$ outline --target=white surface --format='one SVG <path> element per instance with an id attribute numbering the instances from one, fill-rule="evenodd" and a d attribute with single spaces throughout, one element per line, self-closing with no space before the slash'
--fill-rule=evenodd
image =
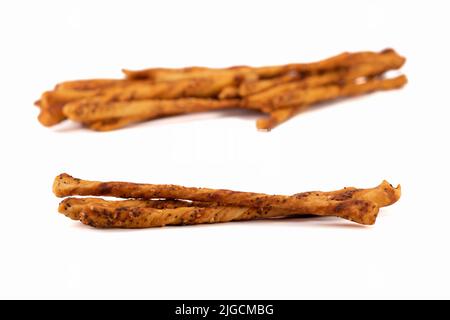
<path id="1" fill-rule="evenodd" d="M 443 298 L 450 298 L 449 215 L 448 197 L 449 165 L 448 141 L 449 133 L 448 73 L 450 52 L 446 33 L 450 28 L 447 1 L 407 2 L 314 1 L 302 4 L 298 1 L 249 2 L 233 1 L 218 3 L 208 1 L 120 2 L 72 1 L 0 1 L 1 61 L 1 165 L 0 298 Z M 37 110 L 32 104 L 42 92 L 62 80 L 98 77 L 121 77 L 120 69 L 159 66 L 270 64 L 316 60 L 347 50 L 379 50 L 392 46 L 409 59 L 403 70 L 411 81 L 404 90 L 375 94 L 330 105 L 299 116 L 269 133 L 255 131 L 256 113 L 218 112 L 160 120 L 109 133 L 89 132 L 69 123 L 48 130 L 36 122 Z M 384 179 L 403 186 L 403 196 L 397 204 L 382 210 L 375 227 L 363 227 L 333 218 L 268 222 L 255 222 L 128 231 L 98 231 L 69 220 L 56 212 L 59 200 L 51 192 L 53 177 L 62 172 L 87 179 L 166 183 L 287 194 L 311 190 L 333 190 L 344 186 L 373 187 Z"/>

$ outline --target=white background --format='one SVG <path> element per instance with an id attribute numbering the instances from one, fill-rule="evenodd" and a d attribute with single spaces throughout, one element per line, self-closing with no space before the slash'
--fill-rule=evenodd
<path id="1" fill-rule="evenodd" d="M 446 1 L 370 1 L 312 1 L 303 3 L 299 1 L 122 1 L 0 1 L 1 167 L 0 298 L 290 298 L 450 298 L 449 213 L 449 60 L 448 33 L 450 26 Z M 215 67 L 242 64 L 259 65 L 314 61 L 345 51 L 380 50 L 391 46 L 409 59 L 403 70 L 410 82 L 403 90 L 379 93 L 336 103 L 300 115 L 268 134 L 255 130 L 256 113 L 234 111 L 216 112 L 158 120 L 110 133 L 89 132 L 70 122 L 48 129 L 36 121 L 38 110 L 32 104 L 41 93 L 63 80 L 99 77 L 121 77 L 120 68 L 203 65 Z M 385 179 L 404 188 L 400 202 L 382 210 L 375 227 L 364 227 L 334 218 L 256 222 L 140 230 L 96 230 L 74 222 L 57 213 L 58 201 L 51 192 L 52 179 L 62 171 L 86 179 L 178 184 L 282 194 L 313 190 L 333 190 L 344 186 L 373 187 Z"/>

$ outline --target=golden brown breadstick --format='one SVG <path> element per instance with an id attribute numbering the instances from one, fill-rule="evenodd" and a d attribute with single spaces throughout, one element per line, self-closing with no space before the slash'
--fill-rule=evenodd
<path id="1" fill-rule="evenodd" d="M 125 101 L 149 99 L 173 99 L 186 97 L 209 98 L 215 97 L 226 87 L 235 84 L 235 79 L 232 77 L 212 77 L 208 78 L 188 79 L 160 82 L 154 83 L 150 81 L 129 81 L 122 86 L 115 86 L 103 89 L 97 92 L 98 97 L 91 99 L 92 102 L 98 102 Z"/>
<path id="2" fill-rule="evenodd" d="M 38 119 L 43 126 L 51 126 L 56 124 L 66 119 L 65 115 L 62 112 L 63 107 L 66 103 L 84 98 L 87 96 L 94 96 L 96 92 L 86 91 L 81 91 L 65 89 L 64 90 L 54 91 L 48 91 L 43 93 L 40 100 L 34 104 L 38 104 L 41 110 Z"/>
<path id="3" fill-rule="evenodd" d="M 144 207 L 160 209 L 171 209 L 181 207 L 190 207 L 194 206 L 201 207 L 214 206 L 214 204 L 193 202 L 190 201 L 176 200 L 127 200 L 109 201 L 99 198 L 79 198 L 69 197 L 60 202 L 58 209 L 59 212 L 74 220 L 79 220 L 81 210 L 87 206 L 96 205 L 101 205 L 113 208 L 128 207 Z"/>
<path id="4" fill-rule="evenodd" d="M 64 199 L 59 205 L 58 211 L 61 213 L 74 220 L 79 220 L 81 211 L 88 206 L 94 205 L 116 209 L 119 208 L 139 208 L 170 209 L 184 207 L 219 207 L 216 203 L 180 200 L 144 200 L 140 199 L 134 200 L 127 200 L 109 201 L 99 198 L 76 198 L 70 197 Z M 320 192 L 325 196 L 332 200 L 340 201 L 353 200 L 363 200 L 376 203 L 380 207 L 387 206 L 397 201 L 400 196 L 400 188 L 394 189 L 387 181 L 383 181 L 377 188 L 368 189 L 345 188 L 340 190 L 329 192 Z M 269 216 L 273 214 L 277 216 L 286 215 L 290 215 L 293 213 L 280 209 L 272 209 Z M 311 193 L 301 193 L 293 196 L 304 197 Z"/>
<path id="5" fill-rule="evenodd" d="M 84 80 L 79 80 L 67 81 L 60 83 L 55 86 L 55 90 L 76 90 L 80 91 L 89 90 L 95 90 L 108 87 L 126 81 L 121 79 L 86 79 Z"/>
<path id="6" fill-rule="evenodd" d="M 364 83 L 352 83 L 341 86 L 333 85 L 322 87 L 312 88 L 301 91 L 294 91 L 287 95 L 282 95 L 271 101 L 272 105 L 265 110 L 271 114 L 268 118 L 262 118 L 257 120 L 257 128 L 261 130 L 269 130 L 289 119 L 293 116 L 308 109 L 312 104 L 341 97 L 347 97 L 360 95 L 381 90 L 390 90 L 400 88 L 408 82 L 406 76 L 402 75 L 391 79 L 370 79 Z"/>
<path id="7" fill-rule="evenodd" d="M 404 63 L 405 59 L 397 55 L 390 57 L 388 52 L 373 57 L 373 61 L 370 63 L 364 63 L 355 65 L 350 68 L 333 71 L 318 75 L 313 75 L 300 80 L 283 84 L 277 85 L 271 89 L 262 92 L 258 94 L 251 95 L 244 100 L 243 105 L 261 109 L 261 106 L 271 106 L 275 104 L 274 99 L 283 99 L 284 95 L 290 96 L 292 91 L 300 92 L 301 89 L 318 87 L 330 84 L 348 83 L 362 77 L 371 77 L 380 75 L 388 70 L 400 68 Z"/>
<path id="8" fill-rule="evenodd" d="M 82 207 L 79 214 L 81 222 L 94 227 L 103 228 L 137 228 L 160 227 L 167 225 L 188 225 L 248 220 L 265 219 L 283 217 L 287 215 L 282 209 L 268 208 L 253 208 L 221 206 L 215 207 L 181 207 L 170 209 L 157 209 L 149 207 L 113 207 L 106 205 L 93 204 Z M 335 216 L 359 223 L 368 224 L 374 224 L 378 211 L 378 207 L 371 202 L 362 200 L 346 200 L 333 205 L 329 214 L 321 214 L 325 216 Z M 295 216 L 292 212 L 289 216 Z"/>
<path id="9" fill-rule="evenodd" d="M 281 84 L 288 83 L 301 78 L 300 74 L 294 71 L 278 77 L 273 78 L 254 81 L 243 82 L 239 87 L 239 96 L 244 97 L 252 95 L 271 88 Z"/>
<path id="10" fill-rule="evenodd" d="M 140 80 L 147 79 L 159 82 L 160 81 L 170 81 L 188 79 L 218 77 L 222 76 L 227 77 L 231 76 L 236 78 L 249 77 L 256 80 L 257 76 L 251 67 L 243 66 L 235 66 L 235 67 L 216 69 L 217 68 L 197 67 L 190 67 L 177 69 L 163 68 L 154 68 L 136 71 L 126 70 L 122 70 L 126 76 L 127 79 L 136 80 Z"/>
<path id="11" fill-rule="evenodd" d="M 193 188 L 171 185 L 157 185 L 120 182 L 104 182 L 88 181 L 74 178 L 66 174 L 62 174 L 55 178 L 53 190 L 58 197 L 77 195 L 108 196 L 127 198 L 136 198 L 149 199 L 158 198 L 190 200 L 217 203 L 222 206 L 257 207 L 269 207 L 282 209 L 292 213 L 303 214 L 329 215 L 335 213 L 336 207 L 341 200 L 332 199 L 334 195 L 342 195 L 342 190 L 332 193 L 316 192 L 304 193 L 291 196 L 270 195 L 226 190 L 218 190 L 203 188 Z M 372 202 L 374 207 L 384 206 L 395 202 L 400 197 L 400 188 L 395 189 L 389 185 L 382 184 L 371 192 L 366 194 L 366 198 L 351 198 L 355 201 L 361 201 L 358 205 L 362 211 L 352 211 L 355 215 L 348 219 L 365 224 L 372 224 L 375 220 Z"/>
<path id="12" fill-rule="evenodd" d="M 209 99 L 185 98 L 174 100 L 141 100 L 120 102 L 102 103 L 93 103 L 89 100 L 75 101 L 65 105 L 63 111 L 68 118 L 75 121 L 86 122 L 94 121 L 113 118 L 126 117 L 142 117 L 147 119 L 164 116 L 171 115 L 198 112 L 210 110 L 239 107 L 241 100 L 219 100 Z"/>
<path id="13" fill-rule="evenodd" d="M 290 71 L 307 72 L 321 72 L 352 65 L 356 63 L 369 63 L 378 58 L 381 54 L 390 59 L 394 59 L 401 58 L 393 49 L 384 49 L 381 53 L 371 52 L 361 52 L 351 53 L 345 52 L 336 56 L 316 62 L 311 63 L 291 64 L 278 66 L 258 67 L 239 66 L 219 69 L 200 67 L 192 67 L 176 69 L 164 68 L 154 68 L 136 71 L 124 70 L 123 71 L 128 79 L 148 79 L 156 81 L 162 81 L 183 79 L 199 77 L 208 77 L 215 75 L 233 74 L 237 76 L 241 76 L 255 73 L 259 79 L 270 78 L 285 74 Z"/>
<path id="14" fill-rule="evenodd" d="M 341 71 L 337 71 L 335 72 L 331 72 L 320 75 L 307 77 L 301 80 L 278 85 L 272 88 L 245 98 L 242 103 L 243 106 L 258 109 L 271 108 L 274 104 L 273 100 L 286 95 L 290 95 L 291 92 L 303 92 L 304 89 L 313 88 L 321 88 L 331 84 L 338 84 L 344 76 Z"/>
<path id="15" fill-rule="evenodd" d="M 364 83 L 352 83 L 341 86 L 337 85 L 330 85 L 321 87 L 317 87 L 304 90 L 294 90 L 274 98 L 272 100 L 268 110 L 289 107 L 299 105 L 310 105 L 319 102 L 341 97 L 361 95 L 375 91 L 396 89 L 404 86 L 407 82 L 407 78 L 403 75 L 390 79 L 379 79 L 377 78 L 368 80 Z"/>
<path id="16" fill-rule="evenodd" d="M 39 100 L 34 103 L 42 109 L 37 119 L 45 126 L 52 126 L 66 119 L 66 118 L 62 111 L 64 105 L 69 102 L 91 97 L 101 94 L 101 90 L 111 87 L 118 87 L 119 91 L 121 87 L 131 82 L 127 80 L 111 79 L 94 79 L 90 80 L 81 80 L 69 81 L 57 84 L 53 91 L 44 92 Z"/>
<path id="17" fill-rule="evenodd" d="M 168 115 L 222 108 L 242 107 L 256 109 L 272 115 L 267 119 L 260 119 L 257 124 L 259 128 L 269 129 L 293 116 L 303 109 L 303 105 L 333 98 L 335 96 L 352 95 L 351 91 L 342 93 L 341 87 L 359 78 L 370 78 L 378 76 L 388 70 L 400 68 L 406 60 L 391 49 L 386 49 L 379 53 L 369 52 L 344 53 L 318 62 L 261 67 L 238 66 L 229 68 L 217 69 L 201 67 L 194 67 L 177 69 L 157 68 L 138 71 L 125 71 L 128 79 L 100 79 L 68 81 L 58 84 L 53 91 L 45 92 L 35 104 L 40 108 L 39 121 L 46 126 L 54 125 L 69 117 L 94 130 L 105 131 L 121 128 L 129 124 Z M 227 102 L 217 102 L 217 100 L 199 101 L 189 98 L 217 98 Z M 184 99 L 169 102 L 159 101 L 167 99 Z M 326 85 L 340 86 L 338 94 L 336 87 Z M 317 90 L 304 90 L 308 88 L 317 88 Z"/>
<path id="18" fill-rule="evenodd" d="M 374 55 L 377 53 L 359 53 L 351 54 L 346 52 L 314 63 L 298 64 L 290 64 L 278 66 L 257 67 L 241 66 L 237 66 L 226 68 L 191 67 L 175 69 L 165 68 L 155 68 L 133 71 L 124 69 L 123 71 L 127 79 L 135 80 L 138 79 L 147 79 L 155 81 L 163 81 L 215 76 L 231 74 L 238 77 L 253 77 L 255 81 L 259 78 L 272 78 L 289 72 L 293 70 L 298 70 L 302 72 L 311 71 L 327 70 L 335 68 L 355 55 L 359 56 L 363 54 Z"/>

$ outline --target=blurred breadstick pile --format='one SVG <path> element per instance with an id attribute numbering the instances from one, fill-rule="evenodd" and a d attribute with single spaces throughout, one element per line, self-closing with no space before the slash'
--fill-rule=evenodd
<path id="1" fill-rule="evenodd" d="M 103 131 L 118 129 L 131 124 L 167 116 L 212 110 L 235 108 L 246 108 L 260 111 L 266 115 L 257 120 L 258 129 L 269 130 L 282 123 L 311 106 L 320 102 L 359 95 L 381 90 L 397 89 L 406 84 L 407 80 L 404 74 L 390 79 L 385 77 L 386 71 L 399 69 L 405 62 L 404 58 L 391 49 L 387 49 L 380 52 L 367 52 L 345 53 L 317 62 L 261 67 L 240 66 L 221 69 L 194 67 L 178 69 L 156 68 L 137 71 L 124 70 L 125 79 L 100 79 L 69 81 L 58 84 L 53 90 L 44 92 L 36 104 L 40 109 L 39 120 L 44 126 L 51 126 L 68 119 L 82 123 L 86 127 L 94 130 Z"/>
<path id="2" fill-rule="evenodd" d="M 385 181 L 375 188 L 367 189 L 358 189 L 351 187 L 329 192 L 312 191 L 287 196 L 213 189 L 185 187 L 174 185 L 141 184 L 124 182 L 106 182 L 90 181 L 74 178 L 67 174 L 61 174 L 54 179 L 53 191 L 57 197 L 67 197 L 59 204 L 59 212 L 72 219 L 94 227 L 103 228 L 137 228 L 160 227 L 167 225 L 187 225 L 236 221 L 278 218 L 309 215 L 338 217 L 368 226 L 375 223 L 380 207 L 391 205 L 399 199 L 401 193 L 400 186 L 394 187 Z M 116 197 L 126 199 L 112 201 L 99 198 L 99 196 Z M 71 197 L 75 195 L 95 197 Z"/>

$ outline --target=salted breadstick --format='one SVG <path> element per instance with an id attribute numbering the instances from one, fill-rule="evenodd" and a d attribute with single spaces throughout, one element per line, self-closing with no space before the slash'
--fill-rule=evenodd
<path id="1" fill-rule="evenodd" d="M 82 100 L 90 100 L 92 104 L 97 103 L 151 99 L 172 99 L 184 97 L 215 97 L 225 87 L 235 83 L 235 78 L 222 76 L 199 79 L 193 79 L 156 83 L 150 81 L 106 80 L 88 80 L 63 83 L 57 86 L 55 91 L 49 91 L 44 93 L 39 102 L 41 109 L 41 113 L 38 118 L 43 125 L 50 126 L 58 123 L 66 118 L 63 112 L 63 108 L 67 103 Z"/>
<path id="2" fill-rule="evenodd" d="M 347 97 L 360 95 L 376 91 L 385 90 L 390 90 L 400 88 L 407 83 L 407 78 L 403 75 L 390 79 L 371 79 L 364 83 L 353 83 L 342 86 L 333 85 L 324 87 L 319 87 L 293 92 L 288 95 L 281 96 L 277 99 L 272 99 L 272 105 L 265 110 L 271 115 L 267 118 L 262 118 L 257 120 L 257 128 L 261 130 L 270 130 L 289 119 L 295 115 L 308 109 L 313 104 L 323 101 L 334 99 L 341 97 Z"/>
<path id="3" fill-rule="evenodd" d="M 65 90 L 53 91 L 48 91 L 43 93 L 39 101 L 34 103 L 40 107 L 40 113 L 38 119 L 42 125 L 47 126 L 51 126 L 56 124 L 66 119 L 66 118 L 62 111 L 64 105 L 71 101 L 75 101 L 84 98 L 88 96 L 94 96 L 95 92 L 64 89 Z"/>
<path id="4" fill-rule="evenodd" d="M 281 84 L 288 83 L 301 78 L 300 74 L 296 72 L 290 72 L 286 74 L 278 77 L 267 79 L 256 81 L 250 81 L 242 83 L 239 87 L 239 96 L 244 97 L 252 95 L 271 88 Z"/>
<path id="5" fill-rule="evenodd" d="M 348 83 L 362 77 L 371 77 L 380 75 L 388 70 L 400 68 L 404 64 L 405 59 L 397 55 L 391 56 L 389 52 L 374 56 L 371 61 L 354 65 L 349 68 L 328 72 L 324 74 L 310 76 L 300 80 L 278 85 L 270 89 L 264 91 L 260 93 L 249 96 L 244 100 L 243 105 L 255 108 L 261 108 L 261 106 L 271 106 L 278 103 L 272 100 L 283 99 L 283 96 L 291 96 L 293 91 L 298 91 L 302 89 L 318 87 L 330 84 Z"/>
<path id="6" fill-rule="evenodd" d="M 55 90 L 76 90 L 80 91 L 89 90 L 95 90 L 108 87 L 126 81 L 121 79 L 86 79 L 84 80 L 79 80 L 67 81 L 59 83 L 55 86 Z"/>
<path id="7" fill-rule="evenodd" d="M 375 91 L 396 89 L 404 86 L 407 82 L 407 78 L 403 75 L 390 79 L 370 79 L 363 83 L 353 83 L 345 84 L 341 86 L 337 85 L 331 85 L 311 88 L 304 90 L 293 90 L 285 94 L 273 98 L 270 102 L 266 104 L 268 111 L 276 109 L 300 105 L 309 105 L 323 101 L 334 99 L 341 97 L 354 96 L 369 93 Z"/>
<path id="8" fill-rule="evenodd" d="M 151 199 L 158 198 L 190 200 L 217 203 L 222 206 L 257 207 L 267 207 L 283 209 L 289 212 L 301 214 L 329 215 L 345 209 L 345 205 L 337 206 L 343 200 L 333 199 L 333 193 L 314 192 L 298 194 L 293 196 L 270 195 L 226 190 L 218 190 L 203 188 L 193 188 L 171 185 L 157 185 L 120 182 L 99 182 L 76 179 L 66 174 L 62 174 L 55 178 L 53 190 L 58 197 L 77 195 L 108 196 L 127 198 L 134 198 Z M 378 207 L 395 202 L 400 197 L 400 188 L 387 187 L 383 184 L 375 191 L 368 193 L 367 199 L 351 199 L 358 202 L 358 211 L 353 211 L 350 220 L 365 224 L 374 223 Z M 342 190 L 335 194 L 341 194 Z"/>
<path id="9" fill-rule="evenodd" d="M 126 117 L 142 117 L 147 119 L 164 116 L 171 115 L 198 112 L 218 109 L 239 107 L 241 100 L 218 100 L 210 99 L 186 98 L 185 99 L 169 100 L 141 100 L 121 102 L 101 103 L 92 103 L 88 100 L 77 101 L 66 104 L 63 110 L 64 114 L 70 119 L 75 121 L 86 122 L 113 118 Z"/>
<path id="10" fill-rule="evenodd" d="M 362 52 L 350 53 L 346 52 L 317 62 L 310 63 L 290 64 L 278 66 L 257 67 L 239 66 L 227 68 L 217 69 L 201 67 L 192 67 L 176 69 L 164 68 L 154 68 L 136 71 L 124 70 L 123 71 L 128 79 L 147 79 L 155 81 L 162 81 L 183 79 L 199 77 L 208 77 L 212 75 L 229 74 L 233 74 L 237 76 L 241 76 L 251 74 L 256 74 L 260 79 L 276 77 L 294 70 L 302 73 L 309 72 L 320 72 L 332 70 L 341 67 L 349 66 L 356 63 L 369 62 L 376 58 L 381 54 L 388 56 L 393 59 L 400 57 L 393 49 L 385 49 L 380 53 L 372 52 Z"/>
<path id="11" fill-rule="evenodd" d="M 288 214 L 281 209 L 273 208 L 253 208 L 221 206 L 215 207 L 180 207 L 172 209 L 158 209 L 147 207 L 121 207 L 117 208 L 101 205 L 90 205 L 82 208 L 80 214 L 80 221 L 85 224 L 99 228 L 137 228 L 160 227 L 168 225 L 188 225 L 262 219 L 285 217 Z M 335 216 L 359 223 L 368 224 L 373 224 L 379 209 L 372 203 L 368 201 L 358 200 L 346 200 L 332 206 L 327 214 L 321 214 L 324 216 Z M 290 214 L 290 216 L 295 216 L 295 214 Z"/>
<path id="12" fill-rule="evenodd" d="M 338 84 L 343 77 L 342 71 L 324 73 L 323 75 L 311 76 L 297 81 L 281 84 L 267 90 L 247 97 L 243 100 L 242 105 L 248 107 L 256 109 L 271 108 L 274 104 L 273 100 L 278 98 L 284 95 L 288 95 L 292 92 L 296 92 L 311 88 L 320 88 L 330 84 Z"/>
<path id="13" fill-rule="evenodd" d="M 253 71 L 252 67 L 242 66 L 235 66 L 237 67 L 224 68 L 220 69 L 203 67 L 191 67 L 175 69 L 165 68 L 156 68 L 134 71 L 124 69 L 123 71 L 127 79 L 138 80 L 146 79 L 158 82 L 163 81 L 170 81 L 188 79 L 218 77 L 222 76 L 227 77 L 231 76 L 236 78 L 249 77 L 256 79 L 257 75 Z"/>
<path id="14" fill-rule="evenodd" d="M 60 202 L 58 209 L 58 211 L 73 220 L 79 220 L 82 209 L 87 206 L 96 205 L 100 205 L 107 206 L 111 208 L 132 207 L 136 208 L 139 207 L 143 207 L 161 209 L 172 209 L 182 207 L 192 207 L 193 205 L 207 207 L 215 204 L 193 202 L 189 201 L 177 200 L 141 200 L 143 199 L 135 200 L 124 200 L 110 201 L 99 198 L 79 198 L 69 197 Z"/>
<path id="15" fill-rule="evenodd" d="M 112 208 L 139 208 L 171 209 L 183 207 L 218 207 L 217 203 L 196 201 L 157 199 L 159 200 L 145 200 L 141 199 L 109 201 L 99 198 L 78 198 L 70 197 L 64 199 L 59 205 L 58 211 L 61 213 L 74 220 L 79 220 L 81 211 L 87 206 L 96 205 Z M 400 194 L 400 188 L 394 189 L 387 181 L 383 181 L 380 185 L 375 188 L 368 189 L 346 188 L 340 190 L 329 192 L 321 192 L 324 196 L 328 197 L 332 200 L 342 201 L 347 200 L 364 200 L 376 203 L 380 207 L 388 206 L 397 201 Z M 278 208 L 275 214 L 291 214 L 291 213 Z M 305 193 L 301 193 L 296 196 L 305 196 Z"/>

